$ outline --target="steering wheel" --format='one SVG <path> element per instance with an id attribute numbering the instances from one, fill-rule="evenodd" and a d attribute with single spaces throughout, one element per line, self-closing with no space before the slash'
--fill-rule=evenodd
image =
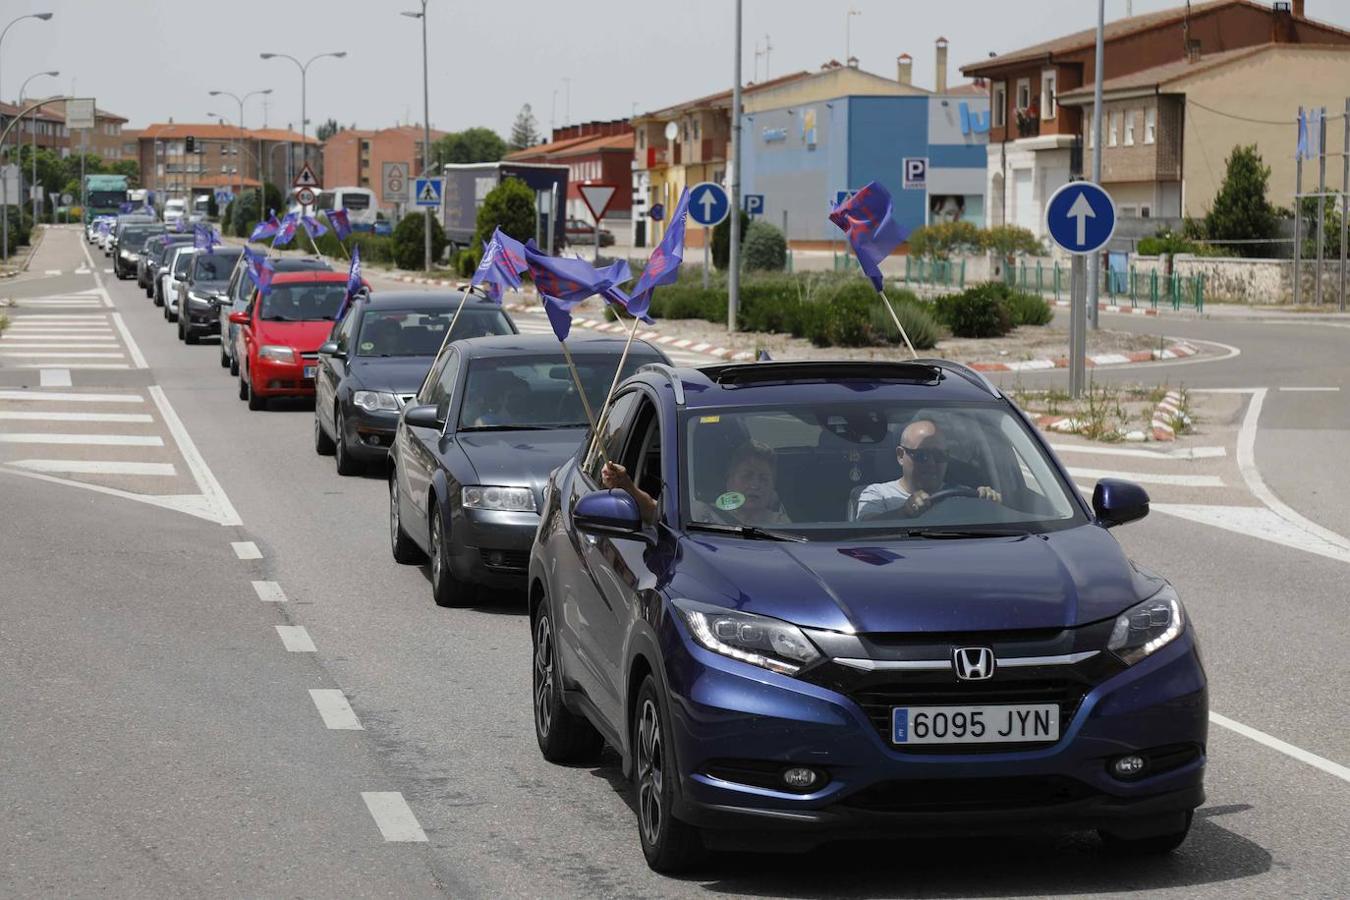
<path id="1" fill-rule="evenodd" d="M 941 490 L 928 496 L 928 508 L 930 509 L 937 504 L 947 500 L 960 497 L 969 498 L 979 498 L 979 493 L 977 489 L 964 486 L 959 486 Z M 901 515 L 903 507 L 898 507 L 875 515 L 864 517 L 868 520 L 888 520 L 900 518 L 908 518 Z"/>

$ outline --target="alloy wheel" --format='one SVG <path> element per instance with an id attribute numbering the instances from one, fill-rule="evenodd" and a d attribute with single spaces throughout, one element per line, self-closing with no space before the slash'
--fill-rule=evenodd
<path id="1" fill-rule="evenodd" d="M 443 538 L 439 512 L 433 508 L 431 512 L 432 519 L 431 526 L 431 558 L 433 588 L 439 591 L 442 578 L 443 558 L 442 544 Z"/>
<path id="2" fill-rule="evenodd" d="M 541 613 L 536 628 L 535 639 L 534 672 L 535 714 L 536 727 L 541 737 L 548 738 L 552 725 L 552 704 L 554 671 L 551 623 L 546 613 Z"/>
<path id="3" fill-rule="evenodd" d="M 391 546 L 397 553 L 398 543 L 398 537 L 400 529 L 399 507 L 397 493 L 397 482 L 392 476 L 389 480 L 389 500 L 390 508 L 389 513 Z M 316 417 L 316 427 L 318 427 Z"/>
<path id="4" fill-rule="evenodd" d="M 654 699 L 649 697 L 644 700 L 638 728 L 637 768 L 638 780 L 639 823 L 648 846 L 658 846 L 664 813 L 662 802 L 664 760 L 659 713 Z"/>

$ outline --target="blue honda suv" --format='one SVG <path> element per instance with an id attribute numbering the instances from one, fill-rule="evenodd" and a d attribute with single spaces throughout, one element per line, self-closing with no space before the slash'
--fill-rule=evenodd
<path id="1" fill-rule="evenodd" d="M 1146 516 L 1149 497 L 1134 483 L 1103 479 L 1087 503 L 1047 445 L 1014 405 L 979 374 L 947 361 L 919 360 L 910 363 L 770 362 L 691 369 L 649 365 L 621 384 L 594 450 L 584 445 L 550 477 L 529 568 L 534 715 L 539 748 L 551 762 L 582 762 L 610 743 L 635 783 L 639 838 L 650 867 L 670 873 L 689 867 L 704 849 L 754 845 L 793 849 L 840 837 L 1096 829 L 1109 849 L 1135 853 L 1166 853 L 1181 843 L 1202 800 L 1209 700 L 1195 634 L 1174 589 L 1162 577 L 1129 560 L 1107 529 Z"/>

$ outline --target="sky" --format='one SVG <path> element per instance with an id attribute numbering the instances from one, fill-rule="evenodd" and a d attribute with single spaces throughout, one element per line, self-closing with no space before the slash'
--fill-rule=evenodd
<path id="1" fill-rule="evenodd" d="M 16 101 L 21 82 L 37 71 L 60 70 L 60 77 L 33 79 L 30 96 L 63 92 L 96 97 L 99 107 L 127 116 L 133 129 L 155 122 L 205 122 L 208 112 L 238 118 L 235 101 L 207 96 L 211 89 L 240 94 L 271 87 L 266 120 L 271 127 L 300 126 L 300 71 L 291 61 L 259 59 L 260 51 L 292 54 L 303 61 L 322 52 L 347 51 L 346 59 L 320 59 L 310 68 L 307 94 L 310 129 L 332 117 L 345 126 L 376 128 L 423 121 L 421 24 L 398 13 L 419 8 L 417 0 L 6 0 L 0 4 L 0 26 L 27 12 L 54 11 L 52 21 L 19 21 L 0 45 L 0 96 Z M 507 135 L 522 104 L 530 103 L 542 134 L 554 123 L 620 118 L 728 88 L 733 79 L 734 0 L 428 0 L 430 119 L 434 128 L 450 131 L 482 125 Z M 917 85 L 933 86 L 935 40 L 941 35 L 951 42 L 951 84 L 960 84 L 959 65 L 1095 25 L 1096 3 L 1086 0 L 743 0 L 743 74 L 747 81 L 764 76 L 766 62 L 755 55 L 769 37 L 768 75 L 815 69 L 830 58 L 845 59 L 846 21 L 851 23 L 851 50 L 864 69 L 893 78 L 898 54 L 911 53 Z M 1350 1 L 1306 0 L 1309 16 L 1350 29 Z M 263 97 L 253 97 L 245 108 L 245 126 L 263 125 Z M 1181 0 L 1132 0 L 1135 14 L 1178 6 Z M 1124 17 L 1128 0 L 1107 0 L 1107 20 Z"/>

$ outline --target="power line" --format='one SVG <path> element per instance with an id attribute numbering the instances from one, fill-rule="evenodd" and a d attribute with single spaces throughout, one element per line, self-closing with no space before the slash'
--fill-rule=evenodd
<path id="1" fill-rule="evenodd" d="M 1216 115 L 1253 124 L 1276 126 L 1294 126 L 1298 125 L 1297 119 L 1287 120 L 1267 120 L 1242 116 L 1209 107 L 1188 97 L 1186 101 L 1187 105 L 1192 105 Z M 1345 117 L 1344 113 L 1338 114 L 1328 113 L 1323 120 L 1331 120 Z"/>

